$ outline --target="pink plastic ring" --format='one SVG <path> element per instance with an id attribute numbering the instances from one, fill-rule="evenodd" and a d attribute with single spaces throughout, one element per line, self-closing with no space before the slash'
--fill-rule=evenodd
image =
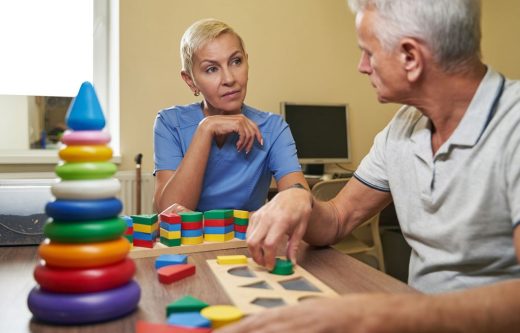
<path id="1" fill-rule="evenodd" d="M 87 130 L 81 131 L 72 131 L 66 130 L 61 139 L 62 143 L 69 145 L 97 145 L 106 144 L 110 142 L 111 138 L 110 134 L 108 132 L 104 131 Z"/>

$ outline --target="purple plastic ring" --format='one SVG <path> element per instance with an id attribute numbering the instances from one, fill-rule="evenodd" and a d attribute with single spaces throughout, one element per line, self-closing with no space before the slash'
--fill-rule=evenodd
<path id="1" fill-rule="evenodd" d="M 58 324 L 84 324 L 105 321 L 120 317 L 131 312 L 136 308 L 140 298 L 140 286 L 134 281 L 132 281 L 121 287 L 105 291 L 85 294 L 65 294 L 42 291 L 39 287 L 34 287 L 29 294 L 28 299 L 28 305 L 30 310 L 36 319 L 46 322 Z"/>

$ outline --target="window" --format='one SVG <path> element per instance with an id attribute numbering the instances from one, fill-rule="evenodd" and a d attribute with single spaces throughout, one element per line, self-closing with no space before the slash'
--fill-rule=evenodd
<path id="1" fill-rule="evenodd" d="M 59 161 L 55 150 L 56 136 L 64 124 L 63 119 L 71 99 L 76 95 L 82 82 L 89 81 L 94 84 L 107 121 L 107 128 L 112 136 L 111 144 L 117 161 L 119 154 L 119 73 L 118 0 L 0 0 L 0 43 L 2 50 L 0 57 L 0 151 L 0 163 L 54 163 Z"/>

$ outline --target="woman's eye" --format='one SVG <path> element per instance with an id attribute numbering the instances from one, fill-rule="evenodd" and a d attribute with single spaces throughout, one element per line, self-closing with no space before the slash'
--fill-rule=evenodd
<path id="1" fill-rule="evenodd" d="M 232 64 L 237 65 L 238 65 L 242 63 L 242 59 L 240 58 L 235 58 L 232 60 Z"/>
<path id="2" fill-rule="evenodd" d="M 206 73 L 212 73 L 216 72 L 217 68 L 214 66 L 210 66 L 212 67 L 208 67 L 206 70 Z"/>

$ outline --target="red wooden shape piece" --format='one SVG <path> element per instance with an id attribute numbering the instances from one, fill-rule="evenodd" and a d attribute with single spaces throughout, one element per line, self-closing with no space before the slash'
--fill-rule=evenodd
<path id="1" fill-rule="evenodd" d="M 182 279 L 195 274 L 195 264 L 182 264 L 180 265 L 173 265 L 162 267 L 157 270 L 158 274 L 159 281 L 162 283 L 168 284 Z"/>
<path id="2" fill-rule="evenodd" d="M 210 227 L 219 227 L 226 226 L 230 225 L 234 223 L 234 219 L 232 218 L 228 218 L 226 219 L 208 219 L 204 220 L 204 225 Z"/>
<path id="3" fill-rule="evenodd" d="M 138 320 L 136 324 L 136 333 L 208 333 L 212 332 L 210 328 L 191 328 L 165 324 L 151 323 L 140 320 Z"/>

